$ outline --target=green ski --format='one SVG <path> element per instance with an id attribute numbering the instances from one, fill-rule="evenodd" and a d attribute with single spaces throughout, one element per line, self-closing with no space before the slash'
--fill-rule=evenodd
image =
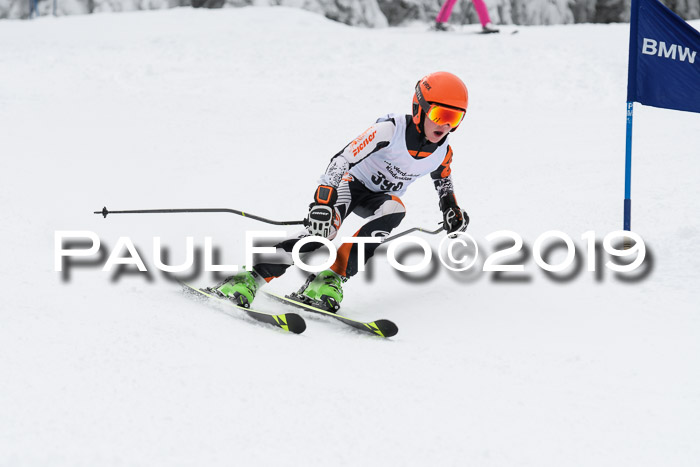
<path id="1" fill-rule="evenodd" d="M 398 332 L 398 326 L 390 320 L 382 319 L 370 322 L 362 322 L 307 304 L 295 299 L 294 297 L 280 295 L 266 291 L 262 291 L 268 296 L 276 300 L 302 309 L 311 312 L 331 317 L 355 329 L 375 335 L 387 338 L 396 335 Z"/>
<path id="2" fill-rule="evenodd" d="M 241 306 L 229 300 L 218 297 L 208 292 L 195 287 L 187 283 L 181 282 L 186 293 L 197 296 L 204 297 L 214 301 L 221 302 L 245 312 L 252 318 L 258 321 L 275 326 L 289 332 L 300 334 L 306 329 L 306 324 L 302 316 L 294 313 L 273 314 L 255 310 Z"/>

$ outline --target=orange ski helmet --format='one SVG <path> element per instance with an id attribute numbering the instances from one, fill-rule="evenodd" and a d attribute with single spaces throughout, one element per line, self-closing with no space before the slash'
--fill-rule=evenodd
<path id="1" fill-rule="evenodd" d="M 420 79 L 416 85 L 413 97 L 413 121 L 422 133 L 425 116 L 433 105 L 466 112 L 468 104 L 468 94 L 467 87 L 460 78 L 453 74 L 448 72 L 434 72 Z M 450 130 L 453 131 L 459 126 L 460 121 Z"/>

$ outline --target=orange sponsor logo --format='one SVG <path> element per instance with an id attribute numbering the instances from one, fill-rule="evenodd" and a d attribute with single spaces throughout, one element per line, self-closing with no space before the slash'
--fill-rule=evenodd
<path id="1" fill-rule="evenodd" d="M 376 130 L 372 132 L 372 133 L 365 137 L 365 133 L 356 139 L 353 143 L 353 156 L 357 156 L 357 154 L 365 148 L 374 139 L 376 134 Z"/>

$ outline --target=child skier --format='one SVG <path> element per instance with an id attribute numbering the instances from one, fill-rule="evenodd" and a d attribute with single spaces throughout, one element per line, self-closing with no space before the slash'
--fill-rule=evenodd
<path id="1" fill-rule="evenodd" d="M 207 290 L 221 296 L 226 296 L 243 306 L 250 306 L 259 287 L 281 275 L 293 264 L 291 252 L 296 242 L 309 235 L 322 236 L 332 240 L 346 217 L 352 212 L 368 220 L 354 235 L 358 237 L 385 237 L 400 224 L 405 215 L 406 210 L 400 198 L 410 184 L 418 178 L 430 173 L 439 197 L 439 206 L 443 213 L 444 229 L 449 233 L 465 230 L 470 219 L 458 205 L 454 194 L 450 168 L 453 152 L 447 141 L 449 133 L 457 129 L 465 114 L 468 102 L 467 88 L 456 75 L 446 72 L 437 72 L 425 76 L 416 84 L 411 115 L 390 114 L 383 117 L 334 156 L 321 178 L 308 212 L 307 229 L 275 245 L 276 251 L 273 258 L 263 256 L 250 271 L 242 271 Z M 335 312 L 343 298 L 342 284 L 358 271 L 358 244 L 348 243 L 338 249 L 336 261 L 330 269 L 309 277 L 299 294 L 306 302 Z M 379 244 L 365 244 L 365 262 L 371 258 Z M 320 243 L 308 243 L 301 250 L 302 254 L 320 247 Z"/>

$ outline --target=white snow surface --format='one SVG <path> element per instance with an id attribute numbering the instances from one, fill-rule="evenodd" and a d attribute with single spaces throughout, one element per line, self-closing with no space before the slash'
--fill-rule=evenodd
<path id="1" fill-rule="evenodd" d="M 593 230 L 599 240 L 622 225 L 628 25 L 520 27 L 518 34 L 476 35 L 477 25 L 446 34 L 427 32 L 424 26 L 378 30 L 354 29 L 297 9 L 254 7 L 218 10 L 182 9 L 3 22 L 0 35 L 2 303 L 0 314 L 0 466 L 188 465 L 595 466 L 700 466 L 700 321 L 698 284 L 700 265 L 700 115 L 635 105 L 632 228 L 647 241 L 650 273 L 640 280 L 625 283 L 599 263 L 600 279 L 586 270 L 584 233 Z M 383 246 L 368 269 L 345 284 L 344 314 L 363 320 L 386 318 L 397 322 L 400 333 L 389 341 L 360 334 L 320 317 L 306 316 L 308 330 L 297 336 L 258 324 L 239 313 L 195 303 L 154 267 L 152 238 L 160 235 L 174 265 L 185 260 L 185 236 L 193 236 L 199 248 L 208 235 L 222 251 L 221 263 L 243 264 L 245 230 L 283 230 L 230 214 L 96 216 L 94 210 L 225 206 L 283 220 L 303 218 L 317 181 L 331 156 L 384 113 L 409 112 L 413 86 L 423 74 L 446 69 L 462 77 L 470 89 L 470 107 L 464 123 L 452 136 L 455 193 L 472 218 L 469 230 L 483 248 L 479 265 L 494 247 L 484 237 L 503 228 L 521 234 L 530 250 L 519 258 L 529 282 L 503 282 L 486 272 L 452 273 L 441 265 L 410 280 L 390 268 Z M 54 270 L 54 234 L 62 229 L 95 231 L 108 255 L 120 237 L 130 237 L 141 253 L 151 275 L 102 272 L 105 257 L 88 267 L 71 268 L 68 280 Z M 554 282 L 533 262 L 531 250 L 537 236 L 558 229 L 573 237 L 583 268 L 568 281 Z M 432 182 L 422 178 L 403 198 L 409 212 L 400 229 L 421 225 L 434 228 L 441 219 Z M 294 268 L 267 287 L 280 293 L 296 289 L 306 276 Z M 268 311 L 289 311 L 261 295 L 254 305 Z M 351 216 L 340 234 L 350 236 L 361 223 Z M 207 286 L 214 278 L 203 273 L 192 282 Z M 443 236 L 422 236 L 436 248 Z"/>

